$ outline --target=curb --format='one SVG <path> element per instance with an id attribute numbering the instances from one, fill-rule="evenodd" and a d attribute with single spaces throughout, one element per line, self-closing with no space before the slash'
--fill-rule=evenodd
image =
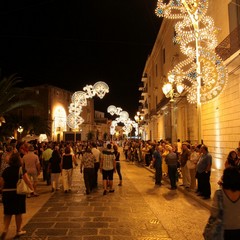
<path id="1" fill-rule="evenodd" d="M 209 210 L 211 210 L 212 203 L 212 199 L 206 200 L 204 200 L 200 198 L 195 194 L 194 193 L 184 189 L 185 188 L 183 188 L 179 186 L 177 186 L 177 188 L 179 191 L 192 198 L 199 203 L 204 207 L 208 209 Z M 146 166 L 143 166 L 145 169 L 154 174 L 155 174 L 155 171 Z M 164 178 L 162 180 L 167 183 L 170 183 L 168 179 Z"/>

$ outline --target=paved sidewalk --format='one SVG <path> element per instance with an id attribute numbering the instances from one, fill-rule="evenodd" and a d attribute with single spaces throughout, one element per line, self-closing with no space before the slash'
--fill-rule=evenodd
<path id="1" fill-rule="evenodd" d="M 61 191 L 50 194 L 50 198 L 46 202 L 24 227 L 28 234 L 21 237 L 21 240 L 59 240 L 64 239 L 77 240 L 137 240 L 157 240 L 169 240 L 171 239 L 161 223 L 145 201 L 143 197 L 128 178 L 124 176 L 124 187 L 117 187 L 117 177 L 115 173 L 115 192 L 103 196 L 103 190 L 101 186 L 94 192 L 89 195 L 85 195 L 85 189 L 79 168 L 74 170 L 74 178 L 72 192 L 68 193 Z"/>
<path id="2" fill-rule="evenodd" d="M 210 180 L 211 186 L 211 198 L 206 200 L 202 199 L 202 197 L 195 195 L 197 194 L 193 192 L 188 190 L 181 186 L 180 186 L 182 183 L 182 179 L 179 179 L 179 181 L 177 184 L 177 186 L 178 190 L 191 197 L 210 210 L 212 203 L 212 198 L 214 194 L 214 193 L 219 187 L 219 185 L 217 183 L 221 177 L 222 175 L 222 170 L 220 170 L 212 169 L 211 174 Z M 155 174 L 155 170 L 148 167 L 145 167 L 146 169 L 154 174 Z M 163 178 L 163 181 L 169 182 L 169 178 Z"/>

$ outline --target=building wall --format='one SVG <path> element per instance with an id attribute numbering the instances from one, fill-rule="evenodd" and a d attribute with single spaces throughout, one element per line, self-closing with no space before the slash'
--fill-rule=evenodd
<path id="1" fill-rule="evenodd" d="M 202 105 L 202 127 L 204 143 L 209 147 L 209 149 L 213 156 L 213 166 L 218 169 L 222 169 L 224 167 L 224 163 L 229 152 L 237 147 L 240 139 L 240 111 L 239 107 L 240 97 L 240 72 L 237 70 L 240 63 L 239 57 L 233 57 L 230 61 L 226 59 L 225 63 L 228 69 L 228 82 L 224 91 L 220 96 L 209 103 Z M 233 16 L 229 15 L 229 4 L 231 1 L 220 0 L 217 5 L 211 1 L 208 14 L 213 17 L 215 21 L 215 25 L 221 27 L 218 37 L 219 43 L 226 38 L 230 34 L 229 29 L 234 29 Z M 236 4 L 231 3 L 231 8 L 237 8 Z"/>
<path id="2" fill-rule="evenodd" d="M 239 107 L 240 97 L 240 71 L 238 70 L 240 62 L 239 52 L 224 61 L 229 73 L 228 82 L 225 89 L 220 96 L 216 98 L 210 103 L 202 104 L 201 114 L 202 132 L 202 138 L 204 143 L 208 146 L 213 158 L 213 168 L 222 169 L 228 153 L 237 147 L 240 139 L 240 111 Z M 167 73 L 179 62 L 187 58 L 179 52 L 179 45 L 174 45 L 172 41 L 174 20 L 164 19 L 151 54 L 146 63 L 143 74 L 147 74 L 148 80 L 151 79 L 151 83 L 155 81 L 154 86 L 159 91 L 155 92 L 153 88 L 149 89 L 148 94 L 151 104 L 149 111 L 154 110 L 156 107 L 153 100 L 157 94 L 158 104 L 164 97 L 162 90 L 162 85 L 167 79 Z M 161 135 L 165 138 L 169 138 L 169 128 L 173 127 L 176 134 L 176 138 L 180 138 L 181 141 L 190 140 L 193 144 L 197 143 L 198 135 L 198 121 L 196 105 L 192 105 L 183 100 L 175 102 L 173 114 L 174 118 L 172 126 L 168 126 L 170 121 L 169 114 L 170 112 L 169 103 L 156 110 L 156 116 L 162 111 L 164 114 L 164 122 L 160 116 L 154 123 L 153 117 L 149 118 L 148 133 L 153 132 L 156 125 L 158 129 L 158 135 L 152 134 L 153 140 L 158 140 Z M 216 0 L 209 0 L 209 7 L 207 15 L 212 17 L 215 21 L 215 25 L 218 29 L 218 43 L 224 42 L 234 28 L 238 26 L 240 20 L 236 17 L 240 7 L 228 0 L 218 0 L 216 5 Z M 154 69 L 157 64 L 159 72 L 156 77 L 154 74 Z M 164 60 L 163 51 L 165 51 L 165 63 Z M 162 135 L 160 129 L 164 131 Z M 225 47 L 228 48 L 227 44 Z"/>
<path id="3" fill-rule="evenodd" d="M 25 93 L 21 95 L 21 100 L 27 99 L 31 99 L 38 102 L 38 107 L 30 107 L 30 106 L 18 109 L 18 115 L 22 116 L 23 120 L 33 116 L 39 116 L 43 118 L 47 122 L 50 129 L 50 136 L 48 136 L 49 140 L 56 141 L 60 141 L 64 140 L 64 133 L 71 133 L 74 135 L 76 131 L 81 136 L 81 140 L 87 140 L 87 136 L 88 132 L 92 131 L 96 134 L 97 130 L 101 133 L 107 129 L 106 124 L 96 124 L 94 114 L 94 99 L 88 99 L 87 106 L 83 107 L 82 111 L 81 116 L 84 120 L 83 124 L 78 127 L 80 128 L 74 130 L 69 128 L 67 124 L 67 117 L 69 113 L 68 109 L 71 101 L 72 92 L 54 86 L 48 85 L 42 85 L 26 89 Z"/>

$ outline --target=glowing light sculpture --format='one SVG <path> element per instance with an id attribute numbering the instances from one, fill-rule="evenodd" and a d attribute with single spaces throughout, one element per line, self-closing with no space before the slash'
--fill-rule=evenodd
<path id="1" fill-rule="evenodd" d="M 100 82 L 96 82 L 93 86 L 91 85 L 86 85 L 83 89 L 83 91 L 77 91 L 73 94 L 71 99 L 72 101 L 69 106 L 69 113 L 70 113 L 67 118 L 67 124 L 70 128 L 75 129 L 77 129 L 84 121 L 84 119 L 80 116 L 82 111 L 82 107 L 87 106 L 87 99 L 90 98 L 94 97 L 96 95 L 100 98 L 102 99 L 105 95 L 105 94 L 109 92 L 109 88 L 107 84 L 105 82 L 99 81 Z"/>
<path id="2" fill-rule="evenodd" d="M 123 131 L 123 133 L 127 135 L 131 132 L 133 127 L 136 129 L 135 132 L 136 135 L 138 135 L 138 124 L 134 121 L 132 121 L 129 117 L 129 116 L 128 112 L 124 111 L 122 111 L 122 108 L 118 107 L 113 106 L 115 105 L 111 105 L 107 108 L 107 112 L 111 114 L 112 116 L 116 114 L 118 117 L 114 120 L 112 122 L 110 128 L 110 134 L 113 135 L 116 133 L 115 129 L 118 124 L 120 122 L 124 124 Z"/>
<path id="3" fill-rule="evenodd" d="M 205 103 L 212 100 L 220 94 L 226 86 L 227 80 L 227 70 L 222 60 L 214 51 L 217 44 L 217 29 L 212 18 L 206 15 L 208 7 L 208 0 L 170 0 L 167 5 L 163 0 L 158 0 L 155 12 L 157 16 L 180 20 L 175 26 L 176 35 L 173 42 L 180 44 L 180 51 L 188 57 L 188 58 L 175 66 L 168 74 L 169 82 L 174 83 L 181 86 L 182 90 L 186 93 L 188 102 L 190 103 L 197 104 L 198 110 L 198 122 L 199 127 L 198 140 L 201 141 L 201 103 Z"/>

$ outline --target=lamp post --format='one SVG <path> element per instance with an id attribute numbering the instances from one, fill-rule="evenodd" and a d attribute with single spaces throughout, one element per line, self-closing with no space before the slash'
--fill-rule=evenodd
<path id="1" fill-rule="evenodd" d="M 21 135 L 23 131 L 24 130 L 22 126 L 19 126 L 17 130 L 19 133 L 20 137 L 19 137 L 21 141 Z"/>
<path id="2" fill-rule="evenodd" d="M 138 129 L 138 139 L 140 139 L 139 126 L 140 122 L 143 121 L 144 117 L 141 115 L 140 114 L 139 110 L 136 115 L 135 114 L 134 118 L 137 123 Z"/>
<path id="3" fill-rule="evenodd" d="M 174 99 L 175 97 L 179 97 L 183 90 L 183 88 L 181 84 L 177 84 L 176 89 L 177 89 L 177 93 L 175 90 L 173 84 L 173 80 L 170 76 L 169 78 L 169 82 L 164 84 L 162 88 L 163 93 L 164 93 L 167 98 L 170 98 L 170 102 L 171 116 L 171 140 L 173 144 L 176 140 L 175 122 L 174 111 L 174 104 L 175 100 Z"/>

